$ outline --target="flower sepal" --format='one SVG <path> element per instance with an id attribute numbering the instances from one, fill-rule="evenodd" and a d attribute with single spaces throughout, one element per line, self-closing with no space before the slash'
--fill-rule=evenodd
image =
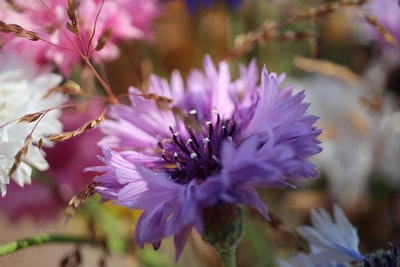
<path id="1" fill-rule="evenodd" d="M 244 228 L 243 212 L 240 206 L 228 203 L 217 203 L 216 205 L 204 208 L 203 211 L 203 219 L 204 231 L 202 235 L 203 240 L 215 248 L 221 259 L 224 266 L 236 266 L 235 261 L 235 254 L 236 248 L 243 236 Z"/>

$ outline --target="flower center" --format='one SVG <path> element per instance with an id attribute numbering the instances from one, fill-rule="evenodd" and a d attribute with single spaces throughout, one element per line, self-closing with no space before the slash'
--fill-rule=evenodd
<path id="1" fill-rule="evenodd" d="M 219 159 L 222 141 L 231 139 L 236 127 L 235 123 L 230 120 L 222 120 L 217 112 L 216 117 L 214 122 L 209 121 L 203 122 L 199 122 L 196 110 L 192 110 L 190 113 L 184 130 L 180 132 L 175 131 L 170 127 L 172 138 L 160 141 L 158 144 L 161 149 L 161 153 L 164 163 L 161 167 L 162 171 L 166 172 L 172 180 L 179 184 L 186 184 L 195 179 L 200 183 L 210 176 L 221 170 L 221 164 Z"/>

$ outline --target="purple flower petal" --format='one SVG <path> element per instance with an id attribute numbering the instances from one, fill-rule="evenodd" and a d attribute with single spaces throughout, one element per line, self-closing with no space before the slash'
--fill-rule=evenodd
<path id="1" fill-rule="evenodd" d="M 268 210 L 257 194 L 256 187 L 291 187 L 288 181 L 315 177 L 317 173 L 314 166 L 307 158 L 321 151 L 317 138 L 321 131 L 313 126 L 318 117 L 305 114 L 309 104 L 303 102 L 304 92 L 293 94 L 294 86 L 279 88 L 284 79 L 284 75 L 269 74 L 264 66 L 259 86 L 255 61 L 247 68 L 242 66 L 240 70 L 242 77 L 232 82 L 226 61 L 215 67 L 209 56 L 204 61 L 204 73 L 197 70 L 191 72 L 185 85 L 177 71 L 173 74 L 170 86 L 164 79 L 152 76 L 148 92 L 172 99 L 167 108 L 160 109 L 154 101 L 141 97 L 138 89 L 130 88 L 132 105 L 121 105 L 113 107 L 103 129 L 107 135 L 100 145 L 111 146 L 113 150 L 105 147 L 103 161 L 105 166 L 91 168 L 104 173 L 95 179 L 102 184 L 95 189 L 106 199 L 112 199 L 117 204 L 144 211 L 139 220 L 136 231 L 136 239 L 140 246 L 150 243 L 157 247 L 165 236 L 174 236 L 177 259 L 181 253 L 192 228 L 202 233 L 205 221 L 213 218 L 203 218 L 203 209 L 227 203 L 232 206 L 242 204 L 254 207 L 268 220 Z"/>

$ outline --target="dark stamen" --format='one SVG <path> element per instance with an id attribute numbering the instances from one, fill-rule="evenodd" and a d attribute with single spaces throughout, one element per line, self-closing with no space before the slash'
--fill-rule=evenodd
<path id="1" fill-rule="evenodd" d="M 209 131 L 208 138 L 211 139 L 212 138 L 213 130 L 213 126 L 211 122 L 207 122 L 208 128 L 209 126 Z"/>
<path id="2" fill-rule="evenodd" d="M 198 120 L 197 114 L 197 110 L 192 110 L 188 112 L 190 113 L 189 114 L 193 116 Z"/>
<path id="3" fill-rule="evenodd" d="M 192 139 L 188 139 L 188 142 L 187 142 L 196 154 L 200 157 L 201 157 L 201 154 L 199 152 L 197 146 L 196 148 Z"/>
<path id="4" fill-rule="evenodd" d="M 207 143 L 208 157 L 210 160 L 212 157 L 212 148 L 210 140 L 206 139 L 205 142 Z"/>
<path id="5" fill-rule="evenodd" d="M 226 125 L 224 125 L 221 127 L 222 135 L 221 133 L 222 138 L 228 137 L 227 136 L 227 130 Z"/>
<path id="6" fill-rule="evenodd" d="M 220 115 L 221 114 L 217 113 L 217 120 L 216 125 L 217 127 L 220 123 Z"/>
<path id="7" fill-rule="evenodd" d="M 221 169 L 221 163 L 219 159 L 220 150 L 223 142 L 227 139 L 231 140 L 237 126 L 233 120 L 224 120 L 218 112 L 213 111 L 213 119 L 204 123 L 199 121 L 198 115 L 196 109 L 187 113 L 185 131 L 181 135 L 174 126 L 168 127 L 173 137 L 169 139 L 159 139 L 158 146 L 162 149 L 160 153 L 165 162 L 164 170 L 170 175 L 172 180 L 180 184 L 187 184 L 194 179 L 200 183 Z"/>
<path id="8" fill-rule="evenodd" d="M 197 148 L 198 148 L 200 147 L 196 137 L 193 132 L 192 126 L 191 128 L 190 126 L 188 127 L 187 128 L 190 136 Z"/>
<path id="9" fill-rule="evenodd" d="M 158 146 L 162 149 L 164 149 L 163 145 L 161 141 L 158 141 Z"/>
<path id="10" fill-rule="evenodd" d="M 164 160 L 170 163 L 174 163 L 170 160 L 163 154 L 162 157 Z"/>
<path id="11" fill-rule="evenodd" d="M 177 145 L 181 148 L 181 150 L 187 154 L 188 155 L 190 155 L 190 151 L 187 149 L 185 145 L 181 143 L 181 142 L 178 138 L 177 136 L 179 135 L 176 133 L 173 134 L 173 139 Z"/>

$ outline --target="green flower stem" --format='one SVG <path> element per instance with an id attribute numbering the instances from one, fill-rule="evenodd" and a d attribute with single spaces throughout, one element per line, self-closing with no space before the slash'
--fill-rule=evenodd
<path id="1" fill-rule="evenodd" d="M 236 267 L 236 260 L 235 258 L 236 246 L 235 246 L 228 249 L 217 249 L 217 251 L 220 257 L 222 264 L 223 267 Z"/>
<path id="2" fill-rule="evenodd" d="M 41 245 L 49 243 L 76 243 L 95 244 L 99 243 L 91 238 L 82 236 L 77 236 L 58 234 L 42 234 L 44 235 L 39 235 L 26 238 L 14 241 L 8 243 L 0 246 L 0 257 L 17 251 L 22 249 L 38 245 Z"/>

